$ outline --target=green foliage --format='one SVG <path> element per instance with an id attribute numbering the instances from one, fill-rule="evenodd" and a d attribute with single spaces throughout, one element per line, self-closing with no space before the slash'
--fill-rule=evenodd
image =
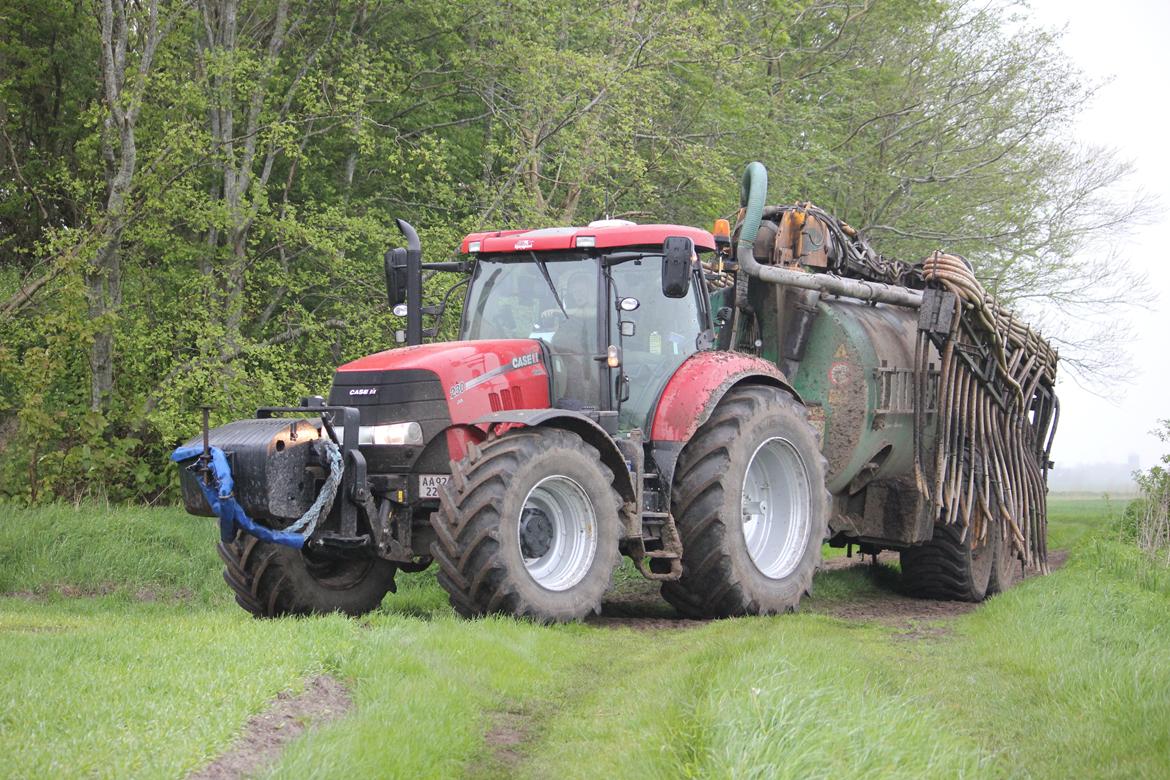
<path id="1" fill-rule="evenodd" d="M 1129 540 L 1150 557 L 1158 561 L 1165 567 L 1170 567 L 1170 453 L 1162 457 L 1160 462 L 1144 472 L 1135 472 L 1133 476 L 1141 494 L 1127 506 L 1120 529 L 1123 537 Z M 1170 442 L 1170 420 L 1161 420 L 1158 435 L 1163 442 Z"/>
<path id="2" fill-rule="evenodd" d="M 131 35 L 126 68 L 130 95 L 143 95 L 134 126 L 137 161 L 124 206 L 109 212 L 111 125 L 99 64 L 100 23 L 90 6 L 77 0 L 11 3 L 0 21 L 0 120 L 4 190 L 0 227 L 0 494 L 31 502 L 94 497 L 116 501 L 174 499 L 176 475 L 164 462 L 169 448 L 195 433 L 201 404 L 212 404 L 215 424 L 325 391 L 336 364 L 392 346 L 395 319 L 382 292 L 381 257 L 399 239 L 393 218 L 406 217 L 419 229 L 427 260 L 447 260 L 463 234 L 473 229 L 581 223 L 605 215 L 703 226 L 736 210 L 738 175 L 747 160 L 762 158 L 773 172 L 773 200 L 811 199 L 873 233 L 884 252 L 914 260 L 940 245 L 968 254 L 1003 297 L 1056 296 L 1082 289 L 1084 269 L 1066 260 L 1096 224 L 1118 218 L 1099 195 L 1121 170 L 1106 157 L 1078 155 L 1058 134 L 1091 92 L 1059 51 L 1057 38 L 1013 17 L 1014 3 L 972 6 L 962 0 L 913 0 L 855 5 L 783 0 L 734 5 L 671 0 L 635 3 L 508 2 L 337 3 L 325 9 L 265 0 L 159 3 L 161 39 L 144 83 L 137 74 L 143 39 Z M 113 391 L 93 405 L 89 350 L 109 336 L 113 343 Z M 455 280 L 440 274 L 427 283 L 427 301 L 436 302 Z M 118 289 L 94 316 L 93 287 L 103 282 Z M 96 260 L 109 245 L 118 248 L 117 275 Z M 459 294 L 441 335 L 453 336 Z"/>

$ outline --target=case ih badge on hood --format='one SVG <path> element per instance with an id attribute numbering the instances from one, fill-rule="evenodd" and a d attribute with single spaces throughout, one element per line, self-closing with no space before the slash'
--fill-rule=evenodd
<path id="1" fill-rule="evenodd" d="M 538 349 L 527 354 L 512 358 L 510 363 L 502 365 L 465 382 L 457 382 L 450 387 L 449 394 L 452 399 L 456 398 L 466 391 L 478 386 L 498 376 L 529 366 L 541 363 L 541 355 Z"/>

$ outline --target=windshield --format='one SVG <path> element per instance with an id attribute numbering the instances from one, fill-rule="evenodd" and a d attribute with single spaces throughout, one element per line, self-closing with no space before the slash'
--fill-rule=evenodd
<path id="1" fill-rule="evenodd" d="M 544 254 L 538 257 L 532 253 L 499 259 L 479 258 L 473 272 L 462 317 L 460 338 L 468 340 L 511 338 L 529 338 L 544 341 L 553 357 L 553 404 L 570 409 L 599 408 L 601 399 L 601 375 L 605 363 L 594 360 L 594 356 L 605 352 L 599 341 L 598 317 L 599 267 L 597 260 L 580 255 L 559 256 Z"/>

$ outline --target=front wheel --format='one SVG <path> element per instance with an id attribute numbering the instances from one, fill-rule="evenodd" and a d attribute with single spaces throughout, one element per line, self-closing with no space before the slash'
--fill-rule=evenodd
<path id="1" fill-rule="evenodd" d="M 749 614 L 769 614 L 793 611 L 808 591 L 819 562 L 828 519 L 828 494 L 825 488 L 825 467 L 815 432 L 807 420 L 803 406 L 781 391 L 770 387 L 749 386 L 730 390 L 680 454 L 672 492 L 672 510 L 683 544 L 683 576 L 677 581 L 663 584 L 662 595 L 687 617 L 719 617 Z"/>
<path id="2" fill-rule="evenodd" d="M 395 565 L 377 558 L 347 559 L 318 558 L 291 547 L 262 541 L 240 530 L 232 542 L 219 544 L 218 551 L 225 564 L 224 579 L 233 590 L 238 604 L 256 617 L 272 617 L 340 612 L 353 616 L 364 614 L 378 607 L 386 594 L 394 590 Z"/>
<path id="3" fill-rule="evenodd" d="M 430 549 L 440 568 L 437 580 L 448 592 L 452 606 L 465 618 L 498 612 L 552 623 L 576 620 L 598 611 L 619 559 L 620 500 L 596 449 L 571 432 L 555 429 L 536 428 L 511 432 L 471 448 L 467 457 L 453 466 L 452 477 L 440 491 L 440 509 L 430 519 L 438 539 Z"/>

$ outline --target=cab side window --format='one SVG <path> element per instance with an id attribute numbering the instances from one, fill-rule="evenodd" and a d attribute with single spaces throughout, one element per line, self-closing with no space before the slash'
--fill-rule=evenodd
<path id="1" fill-rule="evenodd" d="M 697 338 L 703 328 L 693 290 L 689 291 L 686 297 L 677 299 L 666 298 L 661 291 L 660 258 L 648 257 L 614 266 L 612 272 L 617 299 L 632 297 L 639 301 L 637 310 L 620 312 L 620 317 L 615 318 L 615 331 L 618 319 L 635 323 L 635 335 L 622 338 L 623 354 L 623 369 L 630 380 L 630 398 L 622 404 L 618 422 L 623 429 L 638 427 L 645 429 L 648 424 L 646 417 L 665 384 L 685 359 L 697 350 Z"/>

